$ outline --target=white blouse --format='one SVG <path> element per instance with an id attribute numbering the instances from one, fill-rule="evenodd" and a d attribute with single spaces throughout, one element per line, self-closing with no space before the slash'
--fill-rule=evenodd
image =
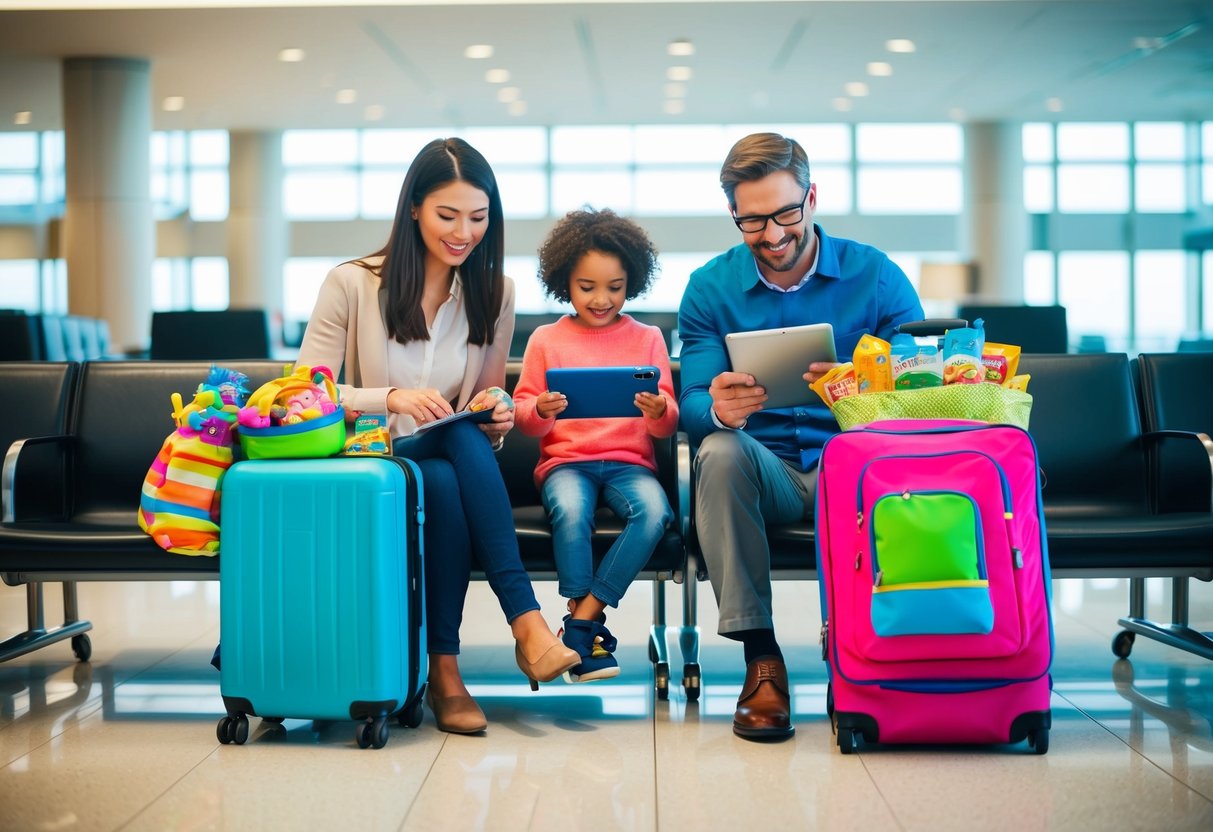
<path id="1" fill-rule="evenodd" d="M 460 274 L 455 272 L 450 294 L 440 306 L 429 329 L 429 340 L 415 340 L 404 345 L 393 339 L 388 344 L 388 381 L 392 387 L 405 389 L 434 388 L 454 407 L 460 392 L 468 359 L 467 345 L 469 330 Z M 401 414 L 392 414 L 390 429 L 393 437 L 406 436 L 415 432 L 416 424 L 412 417 Z"/>

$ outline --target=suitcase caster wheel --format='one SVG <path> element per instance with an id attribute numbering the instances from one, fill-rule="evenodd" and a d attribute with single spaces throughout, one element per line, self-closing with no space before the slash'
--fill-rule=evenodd
<path id="1" fill-rule="evenodd" d="M 229 716 L 223 716 L 218 722 L 216 728 L 216 736 L 220 744 L 228 744 L 232 742 L 232 728 L 233 718 Z"/>
<path id="2" fill-rule="evenodd" d="M 1130 654 L 1135 641 L 1135 633 L 1128 631 L 1120 631 L 1114 638 L 1112 644 L 1112 652 L 1119 658 L 1128 658 Z"/>
<path id="3" fill-rule="evenodd" d="M 360 748 L 374 747 L 379 750 L 386 745 L 389 735 L 389 729 L 385 717 L 380 717 L 371 722 L 364 722 L 359 725 L 356 734 L 356 740 Z"/>
<path id="4" fill-rule="evenodd" d="M 72 637 L 70 643 L 74 654 L 80 662 L 88 662 L 92 652 L 91 641 L 87 635 L 82 634 Z"/>
<path id="5" fill-rule="evenodd" d="M 668 663 L 663 662 L 655 664 L 655 685 L 657 698 L 662 701 L 668 700 L 669 696 L 669 667 Z"/>
<path id="6" fill-rule="evenodd" d="M 700 697 L 701 686 L 700 681 L 700 669 L 698 664 L 692 663 L 684 664 L 682 682 L 684 693 L 688 702 L 697 702 Z"/>
<path id="7" fill-rule="evenodd" d="M 397 721 L 402 727 L 411 728 L 417 728 L 423 720 L 424 709 L 421 699 L 418 700 L 400 712 L 397 716 Z"/>
<path id="8" fill-rule="evenodd" d="M 1049 730 L 1042 728 L 1028 734 L 1028 745 L 1038 755 L 1046 754 L 1049 748 Z"/>
<path id="9" fill-rule="evenodd" d="M 855 752 L 859 744 L 859 737 L 856 731 L 852 729 L 840 729 L 837 736 L 837 740 L 840 752 L 845 755 L 849 755 Z"/>
<path id="10" fill-rule="evenodd" d="M 238 745 L 242 745 L 247 741 L 249 734 L 249 722 L 246 716 L 240 715 L 233 718 L 233 723 L 231 731 L 232 741 Z"/>

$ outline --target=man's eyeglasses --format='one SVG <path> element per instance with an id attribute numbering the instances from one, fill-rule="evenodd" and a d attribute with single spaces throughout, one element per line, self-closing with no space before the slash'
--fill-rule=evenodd
<path id="1" fill-rule="evenodd" d="M 780 226 L 791 226 L 801 222 L 804 214 L 804 206 L 811 188 L 806 190 L 804 197 L 799 205 L 783 208 L 773 214 L 744 216 L 740 217 L 733 215 L 734 222 L 741 231 L 748 233 L 763 232 L 769 221 L 773 221 Z"/>

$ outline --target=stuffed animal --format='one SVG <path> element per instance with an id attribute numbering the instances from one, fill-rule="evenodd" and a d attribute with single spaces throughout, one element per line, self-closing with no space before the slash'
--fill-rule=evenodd
<path id="1" fill-rule="evenodd" d="M 234 430 L 239 412 L 247 396 L 247 375 L 213 366 L 206 380 L 199 385 L 190 404 L 185 406 L 179 393 L 172 393 L 173 418 L 177 428 L 166 439 L 145 477 L 138 514 L 139 525 L 162 548 L 178 554 L 212 556 L 218 553 L 220 489 L 222 477 L 233 461 Z"/>
<path id="2" fill-rule="evenodd" d="M 240 409 L 238 419 L 240 425 L 253 428 L 263 428 L 272 426 L 296 424 L 333 413 L 337 409 L 338 395 L 331 370 L 325 366 L 310 367 L 298 364 L 293 371 L 262 386 L 249 397 L 248 404 Z"/>

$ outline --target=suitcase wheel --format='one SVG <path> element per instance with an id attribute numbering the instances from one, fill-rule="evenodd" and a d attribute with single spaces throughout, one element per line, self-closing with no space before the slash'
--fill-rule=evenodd
<path id="1" fill-rule="evenodd" d="M 857 729 L 839 728 L 837 736 L 837 741 L 841 754 L 848 755 L 854 753 L 858 748 L 860 741 L 860 733 Z"/>
<path id="2" fill-rule="evenodd" d="M 356 731 L 356 740 L 359 747 L 364 749 L 370 747 L 381 749 L 386 745 L 389 735 L 389 730 L 386 718 L 381 716 L 371 721 L 360 723 Z"/>
<path id="3" fill-rule="evenodd" d="M 701 685 L 700 666 L 696 663 L 686 663 L 683 668 L 683 673 L 682 684 L 684 689 L 684 693 L 688 702 L 696 702 L 700 699 Z"/>
<path id="4" fill-rule="evenodd" d="M 221 718 L 217 724 L 216 733 L 218 741 L 222 744 L 234 743 L 242 746 L 247 740 L 249 733 L 249 725 L 247 717 L 242 714 L 234 715 L 228 715 Z"/>
<path id="5" fill-rule="evenodd" d="M 410 728 L 415 728 L 419 726 L 423 720 L 424 708 L 422 700 L 419 696 L 417 700 L 400 711 L 397 715 L 397 723 L 403 727 Z"/>
<path id="6" fill-rule="evenodd" d="M 1028 734 L 1028 742 L 1029 748 L 1033 749 L 1037 755 L 1042 755 L 1047 753 L 1049 746 L 1049 729 L 1045 728 L 1041 728 Z"/>

